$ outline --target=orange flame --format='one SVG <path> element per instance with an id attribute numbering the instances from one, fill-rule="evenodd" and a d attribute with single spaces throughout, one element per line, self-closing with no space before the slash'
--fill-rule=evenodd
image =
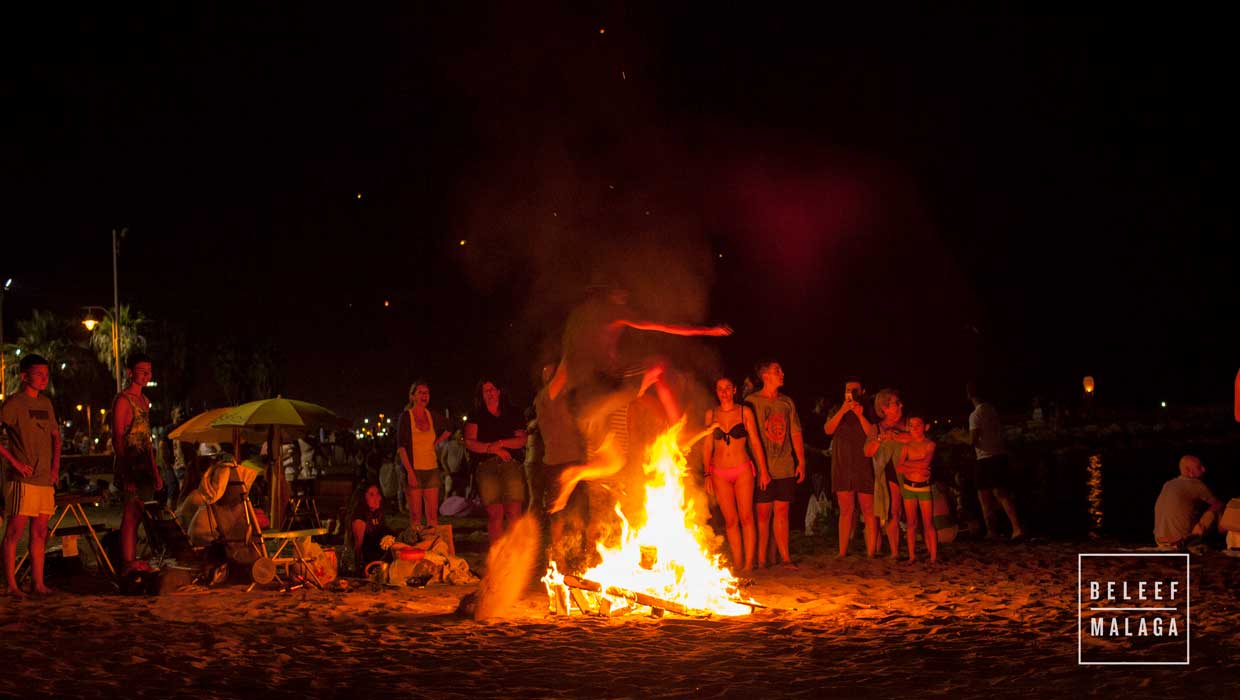
<path id="1" fill-rule="evenodd" d="M 633 529 L 616 506 L 622 525 L 620 544 L 611 550 L 600 543 L 596 546 L 603 563 L 581 574 L 582 578 L 602 584 L 604 589 L 612 587 L 643 593 L 696 610 L 731 616 L 749 615 L 753 608 L 739 602 L 738 581 L 702 543 L 711 537 L 703 526 L 706 504 L 693 499 L 685 490 L 682 480 L 686 470 L 686 459 L 678 441 L 683 421 L 658 437 L 648 450 L 645 465 L 645 502 L 646 522 L 639 528 Z M 555 595 L 552 587 L 564 581 L 553 560 L 543 580 L 551 596 Z M 623 600 L 606 596 L 619 606 Z"/>

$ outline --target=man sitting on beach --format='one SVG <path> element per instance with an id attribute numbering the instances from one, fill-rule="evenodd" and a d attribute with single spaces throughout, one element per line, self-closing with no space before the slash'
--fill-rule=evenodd
<path id="1" fill-rule="evenodd" d="M 1192 540 L 1201 538 L 1214 524 L 1225 506 L 1200 479 L 1206 470 L 1198 457 L 1186 455 L 1179 460 L 1180 476 L 1165 483 L 1155 505 L 1155 523 L 1154 534 L 1159 548 L 1170 551 L 1183 550 Z M 1197 517 L 1205 504 L 1204 513 Z"/>
<path id="2" fill-rule="evenodd" d="M 3 539 L 3 557 L 9 595 L 24 596 L 15 579 L 16 544 L 30 522 L 29 551 L 31 556 L 34 592 L 40 594 L 50 593 L 44 582 L 44 556 L 49 518 L 55 511 L 54 484 L 58 481 L 61 451 L 61 439 L 53 407 L 49 399 L 40 393 L 49 385 L 49 362 L 35 353 L 22 357 L 19 367 L 22 389 L 5 401 L 0 412 L 0 454 L 8 463 L 7 483 L 5 493 L 7 524 Z"/>

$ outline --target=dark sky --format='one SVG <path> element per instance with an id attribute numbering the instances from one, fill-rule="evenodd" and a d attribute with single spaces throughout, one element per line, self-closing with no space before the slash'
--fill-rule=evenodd
<path id="1" fill-rule="evenodd" d="M 738 3 L 711 10 L 613 3 L 569 3 L 555 9 L 399 2 L 400 10 L 337 6 L 322 12 L 284 3 L 236 16 L 213 8 L 169 7 L 152 14 L 112 6 L 76 16 L 61 10 L 11 23 L 3 50 L 5 235 L 0 273 L 19 280 L 5 300 L 6 337 L 33 307 L 73 313 L 82 305 L 110 302 L 109 229 L 129 226 L 121 257 L 121 299 L 150 317 L 186 324 L 205 368 L 212 343 L 227 337 L 274 340 L 287 363 L 285 394 L 326 404 L 352 416 L 398 408 L 414 376 L 431 378 L 437 402 L 462 407 L 476 378 L 498 371 L 521 396 L 541 358 L 553 355 L 563 317 L 588 281 L 611 278 L 632 288 L 637 309 L 659 320 L 730 322 L 733 338 L 661 344 L 684 366 L 705 376 L 722 368 L 737 374 L 766 354 L 784 361 L 791 394 L 804 402 L 858 373 L 871 385 L 902 386 L 911 404 L 933 412 L 968 412 L 960 387 L 969 375 L 984 373 L 1007 408 L 1020 409 L 1035 395 L 1074 397 L 1086 373 L 1112 405 L 1226 402 L 1236 366 L 1232 329 L 1238 312 L 1228 165 L 1236 159 L 1229 40 L 1220 17 L 1190 13 L 1058 15 L 983 7 L 977 12 L 832 9 L 813 15 Z"/>

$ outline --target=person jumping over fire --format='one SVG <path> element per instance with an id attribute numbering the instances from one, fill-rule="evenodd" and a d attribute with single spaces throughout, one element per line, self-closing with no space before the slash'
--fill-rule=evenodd
<path id="1" fill-rule="evenodd" d="M 625 365 L 619 351 L 620 338 L 626 328 L 682 336 L 729 336 L 732 332 L 728 326 L 698 326 L 667 324 L 637 318 L 629 306 L 629 291 L 609 283 L 590 286 L 590 297 L 570 314 L 564 332 L 562 358 L 548 386 L 550 398 L 555 399 L 565 392 L 575 406 L 578 419 L 592 425 L 635 397 L 633 392 L 623 390 L 629 381 L 641 377 L 635 396 L 641 396 L 653 385 L 670 421 L 678 420 L 681 414 L 678 403 L 672 391 L 662 379 L 664 364 L 660 361 L 646 361 Z"/>

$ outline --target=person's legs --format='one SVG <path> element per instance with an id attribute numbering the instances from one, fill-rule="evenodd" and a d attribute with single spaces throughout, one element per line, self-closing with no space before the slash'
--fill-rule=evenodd
<path id="1" fill-rule="evenodd" d="M 45 594 L 50 592 L 45 584 L 44 577 L 45 549 L 48 532 L 48 515 L 40 515 L 31 520 L 29 549 L 32 565 L 33 589 L 35 593 Z"/>
<path id="2" fill-rule="evenodd" d="M 3 552 L 5 572 L 8 586 L 7 591 L 10 595 L 19 596 L 26 595 L 19 588 L 15 578 L 16 549 L 17 543 L 26 527 L 29 518 L 23 515 L 11 514 L 7 521 L 3 541 Z"/>
<path id="3" fill-rule="evenodd" d="M 978 489 L 978 497 L 987 531 L 987 537 L 993 538 L 998 536 L 998 527 L 997 516 L 999 508 L 992 489 Z"/>
<path id="4" fill-rule="evenodd" d="M 744 555 L 742 570 L 749 571 L 753 569 L 756 536 L 754 518 L 753 493 L 755 478 L 751 470 L 742 473 L 734 486 L 734 490 L 737 512 L 743 539 Z"/>
<path id="5" fill-rule="evenodd" d="M 422 489 L 412 488 L 406 489 L 406 499 L 409 507 L 411 527 L 419 527 L 422 523 L 423 515 L 424 493 Z"/>
<path id="6" fill-rule="evenodd" d="M 933 511 L 934 503 L 932 499 L 920 500 L 918 504 L 920 510 L 923 529 L 923 539 L 925 540 L 930 562 L 933 563 L 937 561 L 937 530 L 934 523 L 934 518 Z"/>
<path id="7" fill-rule="evenodd" d="M 422 490 L 423 508 L 428 526 L 435 528 L 438 524 L 439 488 L 434 488 L 427 488 Z"/>
<path id="8" fill-rule="evenodd" d="M 773 507 L 773 502 L 758 502 L 756 506 L 758 539 L 757 548 L 758 568 L 766 568 L 768 561 L 768 550 L 770 542 L 771 528 L 771 518 Z"/>
<path id="9" fill-rule="evenodd" d="M 1017 515 L 1015 503 L 1010 491 L 1006 488 L 1001 487 L 994 490 L 995 496 L 1009 520 L 1011 524 L 1013 538 L 1020 538 L 1023 534 L 1023 530 Z"/>
<path id="10" fill-rule="evenodd" d="M 773 526 L 776 546 L 778 553 L 785 565 L 792 565 L 789 549 L 789 517 L 790 501 L 775 500 L 774 505 L 774 522 Z"/>
<path id="11" fill-rule="evenodd" d="M 892 558 L 899 558 L 899 523 L 902 516 L 902 495 L 898 483 L 888 482 L 890 509 L 886 526 L 886 532 Z"/>
<path id="12" fill-rule="evenodd" d="M 503 528 L 505 532 L 513 527 L 522 514 L 523 510 L 523 503 L 520 501 L 511 501 L 504 504 L 503 508 L 504 514 L 504 523 Z"/>
<path id="13" fill-rule="evenodd" d="M 905 498 L 903 503 L 906 519 L 906 539 L 908 550 L 909 562 L 915 561 L 916 540 L 917 526 L 919 515 L 918 502 L 914 499 Z"/>
<path id="14" fill-rule="evenodd" d="M 489 542 L 493 544 L 503 535 L 504 509 L 504 504 L 500 503 L 487 505 L 486 508 L 488 518 L 487 527 Z"/>
<path id="15" fill-rule="evenodd" d="M 878 524 L 873 505 L 873 495 L 865 493 L 858 492 L 857 495 L 864 524 L 864 528 L 867 556 L 872 559 L 876 554 L 878 543 Z"/>
<path id="16" fill-rule="evenodd" d="M 121 526 L 121 549 L 123 566 L 127 568 L 136 558 L 137 529 L 141 518 L 142 503 L 136 495 L 126 493 L 127 498 L 124 508 Z"/>
<path id="17" fill-rule="evenodd" d="M 355 569 L 356 573 L 360 575 L 366 562 L 363 561 L 363 544 L 365 536 L 366 524 L 362 519 L 354 519 L 351 524 L 352 543 L 354 556 Z"/>
<path id="18" fill-rule="evenodd" d="M 726 536 L 731 553 L 731 564 L 733 569 L 738 568 L 743 562 L 743 544 L 741 538 L 738 514 L 733 484 L 727 479 L 716 474 L 708 478 L 712 479 L 717 500 L 725 522 Z"/>
<path id="19" fill-rule="evenodd" d="M 837 557 L 842 558 L 846 556 L 848 547 L 852 532 L 852 528 L 855 518 L 855 497 L 860 495 L 853 491 L 837 491 L 837 499 L 840 509 L 838 524 L 839 536 L 838 540 L 839 544 Z M 868 549 L 870 537 L 867 529 L 867 547 Z"/>

